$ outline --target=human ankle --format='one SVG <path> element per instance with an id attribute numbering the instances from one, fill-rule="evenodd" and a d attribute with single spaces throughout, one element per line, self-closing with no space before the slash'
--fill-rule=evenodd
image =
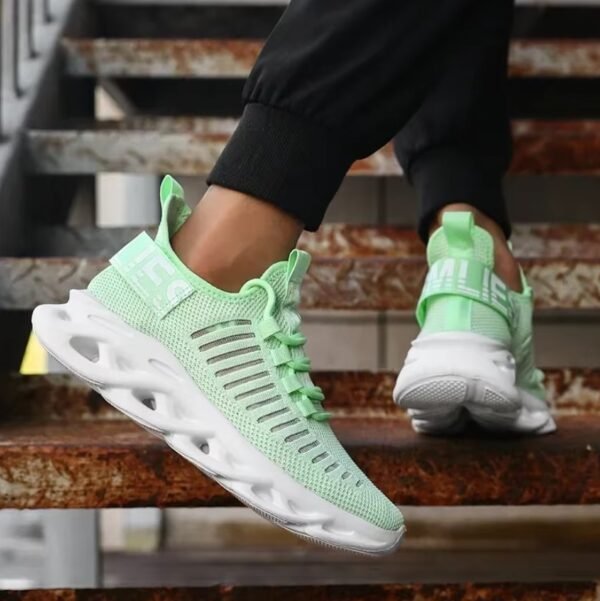
<path id="1" fill-rule="evenodd" d="M 473 206 L 465 203 L 453 203 L 444 207 L 437 215 L 430 228 L 430 235 L 436 229 L 441 226 L 443 214 L 450 211 L 467 211 L 473 213 L 474 218 L 477 225 L 488 232 L 492 237 L 494 244 L 494 262 L 495 266 L 494 271 L 504 282 L 508 287 L 517 292 L 522 292 L 522 286 L 520 268 L 509 247 L 504 233 L 501 227 L 493 220 Z"/>
<path id="2" fill-rule="evenodd" d="M 171 240 L 172 249 L 189 269 L 218 288 L 230 292 L 237 292 L 250 279 L 261 276 L 268 267 L 274 263 L 286 259 L 296 244 L 303 227 L 299 221 L 273 205 L 242 193 L 216 186 L 211 186 L 185 223 Z"/>

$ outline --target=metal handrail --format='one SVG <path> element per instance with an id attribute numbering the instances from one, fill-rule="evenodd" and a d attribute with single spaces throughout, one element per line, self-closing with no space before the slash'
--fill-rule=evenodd
<path id="1" fill-rule="evenodd" d="M 34 29 L 35 21 L 35 0 L 26 0 L 27 18 L 26 23 L 27 21 L 27 49 L 29 58 L 35 58 L 37 54 L 35 43 Z"/>
<path id="2" fill-rule="evenodd" d="M 11 32 L 12 36 L 12 79 L 14 95 L 19 99 L 23 93 L 20 85 L 20 72 L 19 68 L 20 56 L 20 26 L 21 22 L 20 13 L 20 0 L 13 0 L 13 8 L 12 12 L 13 22 L 13 27 Z"/>
<path id="3" fill-rule="evenodd" d="M 4 70 L 4 62 L 5 52 L 9 47 L 11 54 L 11 73 L 12 95 L 19 100 L 25 92 L 21 84 L 21 73 L 20 68 L 23 60 L 30 60 L 38 57 L 39 53 L 36 41 L 36 23 L 47 24 L 53 21 L 51 0 L 12 0 L 11 12 L 12 21 L 9 26 L 7 22 L 7 12 L 5 4 L 9 0 L 0 0 L 0 140 L 5 137 L 4 120 L 3 116 L 5 87 Z M 25 23 L 25 55 L 22 51 L 21 26 Z"/>

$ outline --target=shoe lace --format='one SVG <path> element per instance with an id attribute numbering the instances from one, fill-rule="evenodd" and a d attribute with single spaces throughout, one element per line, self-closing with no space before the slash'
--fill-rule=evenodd
<path id="1" fill-rule="evenodd" d="M 298 376 L 299 373 L 308 373 L 311 369 L 311 361 L 305 354 L 292 358 L 292 349 L 303 347 L 306 342 L 306 338 L 299 330 L 299 324 L 291 333 L 285 333 L 275 317 L 275 308 L 277 301 L 276 293 L 269 283 L 261 279 L 252 279 L 245 284 L 242 291 L 248 291 L 253 288 L 262 288 L 267 294 L 267 302 L 262 319 L 257 326 L 263 341 L 272 340 L 279 341 L 279 347 L 270 350 L 272 359 L 276 367 L 283 367 L 287 368 L 287 373 L 282 379 L 283 387 L 298 407 L 303 416 L 318 421 L 329 420 L 330 414 L 319 409 L 316 404 L 325 401 L 325 395 L 320 387 L 313 385 L 307 386 L 303 384 Z"/>

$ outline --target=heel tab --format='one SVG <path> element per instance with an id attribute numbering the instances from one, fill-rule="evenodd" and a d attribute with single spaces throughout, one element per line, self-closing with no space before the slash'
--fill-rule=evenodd
<path id="1" fill-rule="evenodd" d="M 183 187 L 172 176 L 168 175 L 163 178 L 160 188 L 161 218 L 156 239 L 163 244 L 167 243 L 188 218 L 192 212 L 185 202 Z"/>
<path id="2" fill-rule="evenodd" d="M 472 212 L 454 212 L 450 211 L 443 214 L 442 221 L 442 229 L 446 238 L 449 247 L 455 250 L 472 251 L 474 244 L 474 235 L 475 224 Z"/>
<path id="3" fill-rule="evenodd" d="M 494 244 L 492 236 L 485 230 L 475 224 L 474 215 L 471 211 L 450 211 L 443 214 L 441 227 L 437 229 L 431 237 L 427 249 L 428 262 L 430 266 L 441 258 L 450 257 L 472 259 L 480 261 L 493 270 L 494 263 Z"/>

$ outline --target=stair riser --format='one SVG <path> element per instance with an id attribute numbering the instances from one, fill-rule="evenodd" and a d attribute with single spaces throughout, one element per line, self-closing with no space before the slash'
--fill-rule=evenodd
<path id="1" fill-rule="evenodd" d="M 125 418 L 98 395 L 74 376 L 56 374 L 43 376 L 0 376 L 0 413 L 3 417 L 3 423 L 93 421 L 121 420 Z M 406 414 L 392 402 L 392 392 L 397 374 L 393 372 L 341 371 L 322 372 L 318 371 L 312 375 L 315 383 L 323 389 L 327 400 L 327 410 L 337 417 L 372 418 L 388 416 L 395 419 L 406 419 Z M 566 368 L 545 370 L 548 399 L 554 411 L 559 415 L 600 415 L 600 369 L 582 369 Z"/>

